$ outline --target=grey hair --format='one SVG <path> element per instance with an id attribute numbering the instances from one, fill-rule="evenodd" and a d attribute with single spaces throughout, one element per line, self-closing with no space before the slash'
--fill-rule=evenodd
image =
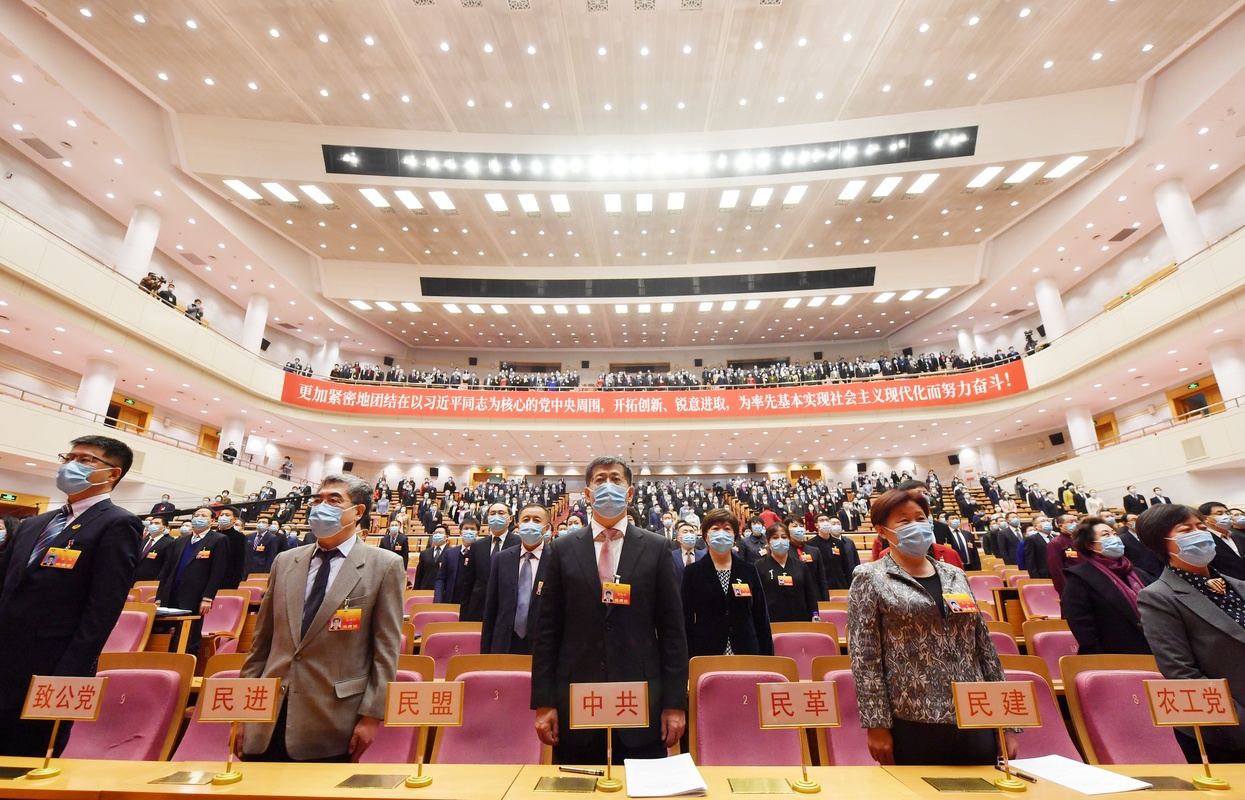
<path id="1" fill-rule="evenodd" d="M 321 489 L 330 484 L 346 485 L 352 504 L 357 505 L 361 504 L 366 508 L 364 513 L 368 513 L 372 510 L 373 490 L 369 483 L 356 476 L 337 474 L 331 474 L 324 477 L 321 482 Z"/>

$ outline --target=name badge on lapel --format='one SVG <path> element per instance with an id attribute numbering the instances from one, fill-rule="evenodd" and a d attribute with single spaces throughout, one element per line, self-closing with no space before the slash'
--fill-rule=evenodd
<path id="1" fill-rule="evenodd" d="M 732 583 L 732 589 L 735 597 L 741 597 L 748 598 L 752 597 L 750 586 L 745 583 Z"/>
<path id="2" fill-rule="evenodd" d="M 793 576 L 784 574 L 777 576 L 777 582 L 780 587 L 790 587 L 794 585 Z"/>
<path id="3" fill-rule="evenodd" d="M 942 596 L 948 608 L 951 613 L 979 613 L 979 609 L 973 596 L 967 593 L 946 593 Z"/>
<path id="4" fill-rule="evenodd" d="M 202 549 L 197 552 L 195 556 L 196 559 L 203 559 L 205 560 L 211 557 L 211 550 Z"/>
<path id="5" fill-rule="evenodd" d="M 631 588 L 629 583 L 610 582 L 602 583 L 602 602 L 606 604 L 617 605 L 629 605 Z"/>
<path id="6" fill-rule="evenodd" d="M 544 581 L 538 581 L 535 590 L 535 595 L 540 596 L 543 590 Z"/>
<path id="7" fill-rule="evenodd" d="M 152 550 L 147 554 L 146 558 L 151 559 L 156 559 L 158 555 L 157 551 Z"/>
<path id="8" fill-rule="evenodd" d="M 803 562 L 813 562 L 813 556 L 809 553 L 806 552 L 801 554 L 800 560 Z"/>
<path id="9" fill-rule="evenodd" d="M 41 566 L 60 569 L 73 569 L 82 551 L 65 548 L 59 548 L 53 547 L 48 549 L 41 563 Z"/>
<path id="10" fill-rule="evenodd" d="M 329 620 L 328 627 L 329 631 L 338 632 L 359 630 L 361 626 L 361 622 L 362 610 L 358 608 L 343 608 L 336 611 Z"/>

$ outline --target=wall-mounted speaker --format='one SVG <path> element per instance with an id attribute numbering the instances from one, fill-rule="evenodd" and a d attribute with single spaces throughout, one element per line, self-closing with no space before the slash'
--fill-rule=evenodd
<path id="1" fill-rule="evenodd" d="M 394 365 L 394 358 L 391 356 L 386 356 L 382 359 L 385 366 L 390 367 Z"/>
<path id="2" fill-rule="evenodd" d="M 914 352 L 912 347 L 907 347 L 902 350 L 902 355 L 906 357 L 913 357 Z"/>
<path id="3" fill-rule="evenodd" d="M 342 467 L 343 473 L 352 473 L 354 466 L 354 461 L 344 461 Z"/>
<path id="4" fill-rule="evenodd" d="M 695 358 L 697 359 L 694 359 L 694 366 L 697 367 L 703 367 L 703 359 L 699 358 Z"/>
<path id="5" fill-rule="evenodd" d="M 863 474 L 867 472 L 867 462 L 857 462 L 856 466 L 858 474 Z"/>
<path id="6" fill-rule="evenodd" d="M 261 351 L 266 351 L 270 348 L 271 342 L 265 338 L 261 338 L 261 343 L 260 347 Z"/>
<path id="7" fill-rule="evenodd" d="M 589 369 L 590 367 L 590 362 L 585 360 L 581 362 L 581 369 Z"/>
<path id="8" fill-rule="evenodd" d="M 758 466 L 756 462 L 747 462 L 747 471 L 750 473 L 758 473 Z"/>
<path id="9" fill-rule="evenodd" d="M 429 473 L 430 477 L 435 478 L 439 477 L 439 467 L 433 466 L 429 468 Z"/>
<path id="10" fill-rule="evenodd" d="M 960 464 L 960 460 L 959 455 L 953 454 L 948 456 L 948 460 L 949 464 L 954 466 Z"/>
<path id="11" fill-rule="evenodd" d="M 813 360 L 823 360 L 823 351 L 814 351 L 813 356 Z"/>
<path id="12" fill-rule="evenodd" d="M 536 466 L 536 475 L 541 476 L 546 475 L 546 466 L 542 464 Z"/>
<path id="13" fill-rule="evenodd" d="M 1045 325 L 1040 325 L 1036 328 L 1036 332 L 1039 337 L 1046 337 Z"/>
<path id="14" fill-rule="evenodd" d="M 478 366 L 478 357 L 469 357 L 468 362 L 469 366 Z"/>
<path id="15" fill-rule="evenodd" d="M 1063 432 L 1057 432 L 1049 436 L 1049 439 L 1052 446 L 1060 446 L 1065 444 L 1065 436 Z"/>

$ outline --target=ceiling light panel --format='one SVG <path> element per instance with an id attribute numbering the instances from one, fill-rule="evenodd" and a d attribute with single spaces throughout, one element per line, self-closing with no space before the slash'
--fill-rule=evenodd
<path id="1" fill-rule="evenodd" d="M 847 304 L 852 299 L 852 295 L 845 294 L 843 295 L 838 295 L 832 302 L 832 306 L 842 306 Z"/>
<path id="2" fill-rule="evenodd" d="M 669 192 L 667 199 L 667 208 L 668 212 L 680 212 L 684 209 L 685 199 L 685 192 Z"/>
<path id="3" fill-rule="evenodd" d="M 485 198 L 491 210 L 500 215 L 509 215 L 509 210 L 505 200 L 501 194 L 497 193 L 486 193 Z"/>
<path id="4" fill-rule="evenodd" d="M 386 209 L 391 207 L 389 201 L 377 190 L 373 188 L 364 188 L 359 191 L 375 208 Z"/>
<path id="5" fill-rule="evenodd" d="M 873 300 L 874 303 L 881 304 L 888 302 L 895 297 L 896 292 L 883 292 L 875 297 Z"/>
<path id="6" fill-rule="evenodd" d="M 400 304 L 403 309 L 409 312 L 414 313 L 419 313 L 423 310 L 417 304 L 410 302 L 402 302 Z"/>
<path id="7" fill-rule="evenodd" d="M 349 301 L 351 305 L 360 310 L 372 310 L 372 306 L 364 301 L 358 300 Z"/>
<path id="8" fill-rule="evenodd" d="M 938 299 L 949 293 L 950 289 L 948 288 L 938 288 L 926 294 L 926 299 Z"/>
<path id="9" fill-rule="evenodd" d="M 279 183 L 273 182 L 266 182 L 261 185 L 284 203 L 294 203 L 298 202 L 298 198 Z"/>
<path id="10" fill-rule="evenodd" d="M 314 185 L 300 185 L 299 189 L 305 194 L 314 202 L 318 204 L 327 206 L 334 205 L 333 201 L 318 187 Z"/>
<path id="11" fill-rule="evenodd" d="M 607 215 L 611 215 L 616 216 L 621 214 L 622 203 L 620 194 L 606 194 L 604 197 L 604 203 Z"/>
<path id="12" fill-rule="evenodd" d="M 795 308 L 801 304 L 802 298 L 790 298 L 784 302 L 783 307 L 785 309 L 791 309 Z"/>
<path id="13" fill-rule="evenodd" d="M 899 297 L 901 302 L 907 302 L 915 299 L 921 296 L 924 290 L 909 290 Z"/>
<path id="14" fill-rule="evenodd" d="M 755 310 L 759 307 L 761 301 L 754 299 L 749 300 L 745 303 L 744 310 L 748 311 Z"/>
<path id="15" fill-rule="evenodd" d="M 820 306 L 824 303 L 827 298 L 824 296 L 818 296 L 810 299 L 807 304 L 807 307 L 812 308 L 816 308 Z"/>
<path id="16" fill-rule="evenodd" d="M 917 178 L 905 193 L 905 197 L 913 197 L 921 194 L 929 188 L 939 177 L 939 173 L 926 173 Z"/>
<path id="17" fill-rule="evenodd" d="M 445 191 L 430 191 L 429 196 L 438 209 L 447 212 L 456 211 L 455 207 Z"/>
<path id="18" fill-rule="evenodd" d="M 1044 179 L 1056 179 L 1062 177 L 1075 168 L 1087 160 L 1087 156 L 1071 156 L 1066 159 L 1049 172 L 1044 175 Z"/>
<path id="19" fill-rule="evenodd" d="M 540 212 L 539 204 L 534 194 L 522 194 L 518 195 L 518 201 L 523 211 L 530 217 L 539 216 Z"/>
<path id="20" fill-rule="evenodd" d="M 982 188 L 995 178 L 999 174 L 1003 171 L 1003 167 L 999 166 L 992 166 L 984 169 L 968 183 L 966 188 L 971 189 Z"/>
<path id="21" fill-rule="evenodd" d="M 808 187 L 805 185 L 795 185 L 788 188 L 782 202 L 783 209 L 788 209 L 792 208 L 800 202 L 804 196 Z"/>
<path id="22" fill-rule="evenodd" d="M 1015 171 L 1008 177 L 1004 180 L 1004 184 L 1014 184 L 1021 183 L 1033 174 L 1044 165 L 1044 162 L 1036 161 L 1034 162 L 1027 162 Z"/>
<path id="23" fill-rule="evenodd" d="M 733 209 L 737 205 L 740 192 L 738 189 L 729 189 L 723 191 L 719 203 L 719 210 L 725 210 Z"/>
<path id="24" fill-rule="evenodd" d="M 890 195 L 898 185 L 902 182 L 902 178 L 897 176 L 891 176 L 882 180 L 872 193 L 871 199 L 875 201 L 879 201 Z"/>
<path id="25" fill-rule="evenodd" d="M 569 216 L 571 212 L 568 196 L 564 194 L 551 194 L 550 201 L 555 213 L 561 217 Z"/>
<path id="26" fill-rule="evenodd" d="M 750 204 L 750 209 L 757 210 L 763 209 L 769 202 L 773 193 L 773 189 L 768 187 L 762 187 L 755 190 Z"/>
<path id="27" fill-rule="evenodd" d="M 238 180 L 225 180 L 224 184 L 246 199 L 256 201 L 264 199 L 261 195 L 242 181 Z"/>
<path id="28" fill-rule="evenodd" d="M 422 203 L 410 190 L 395 190 L 395 195 L 406 209 L 419 213 L 426 213 Z"/>

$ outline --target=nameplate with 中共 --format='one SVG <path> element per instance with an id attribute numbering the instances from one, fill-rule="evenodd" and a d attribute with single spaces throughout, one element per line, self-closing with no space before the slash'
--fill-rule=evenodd
<path id="1" fill-rule="evenodd" d="M 1148 680 L 1144 681 L 1155 726 L 1199 726 L 1238 725 L 1238 720 L 1232 696 L 1226 679 L 1191 679 L 1187 680 Z"/>
<path id="2" fill-rule="evenodd" d="M 201 704 L 199 710 L 199 720 L 205 722 L 255 722 L 268 723 L 275 722 L 278 714 L 280 685 L 280 678 L 206 678 L 201 689 Z"/>
<path id="3" fill-rule="evenodd" d="M 758 683 L 760 725 L 761 729 L 776 728 L 836 727 L 841 724 L 837 696 L 837 685 L 832 681 L 800 682 Z"/>
<path id="4" fill-rule="evenodd" d="M 24 719 L 93 721 L 98 718 L 102 705 L 102 698 L 108 677 L 64 677 L 35 675 L 32 679 L 21 715 Z"/>
<path id="5" fill-rule="evenodd" d="M 1030 681 L 988 681 L 984 682 L 956 682 L 952 684 L 957 724 L 959 728 L 983 728 L 1040 727 L 1041 723 L 1034 683 Z"/>
<path id="6" fill-rule="evenodd" d="M 574 729 L 649 727 L 648 683 L 642 682 L 579 683 L 570 685 L 570 713 L 569 728 Z"/>
<path id="7" fill-rule="evenodd" d="M 453 727 L 462 725 L 464 697 L 464 684 L 460 681 L 437 682 L 417 682 L 395 681 L 387 684 L 385 726 L 426 726 Z"/>

